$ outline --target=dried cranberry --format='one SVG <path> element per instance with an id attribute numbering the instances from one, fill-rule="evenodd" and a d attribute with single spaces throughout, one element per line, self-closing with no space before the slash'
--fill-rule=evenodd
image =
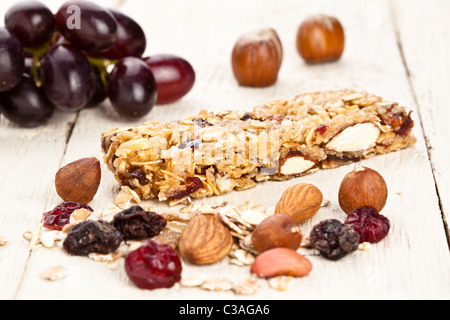
<path id="1" fill-rule="evenodd" d="M 316 132 L 323 136 L 327 131 L 330 128 L 327 126 L 323 125 L 319 125 L 317 129 L 316 128 Z"/>
<path id="2" fill-rule="evenodd" d="M 123 240 L 122 234 L 117 230 L 111 224 L 104 221 L 87 221 L 79 224 L 72 228 L 63 244 L 64 250 L 68 253 L 75 256 L 86 256 L 92 253 L 107 254 L 115 252 L 119 247 Z"/>
<path id="3" fill-rule="evenodd" d="M 142 245 L 141 247 L 127 255 L 125 262 L 125 269 L 127 274 L 130 279 L 138 288 L 151 290 L 162 288 L 169 288 L 181 280 L 182 266 L 179 257 L 175 251 L 169 246 L 157 243 L 157 242 L 150 240 Z"/>
<path id="4" fill-rule="evenodd" d="M 390 229 L 390 224 L 389 219 L 379 214 L 377 210 L 371 207 L 366 206 L 366 207 L 359 208 L 350 213 L 345 223 L 354 229 L 360 236 L 360 242 L 378 243 L 379 242 L 386 237 Z"/>
<path id="5" fill-rule="evenodd" d="M 137 240 L 148 239 L 160 234 L 161 231 L 166 227 L 167 223 L 166 219 L 154 212 L 145 211 L 141 206 L 134 206 L 117 214 L 114 218 L 112 222 L 115 228 L 121 232 L 125 240 Z"/>
<path id="6" fill-rule="evenodd" d="M 357 249 L 359 244 L 359 234 L 349 226 L 344 225 L 340 221 L 332 219 L 333 220 L 326 220 L 315 226 L 311 232 L 310 237 L 311 245 L 321 253 L 325 257 L 331 260 L 338 260 Z"/>
<path id="7" fill-rule="evenodd" d="M 405 117 L 404 116 L 403 122 L 399 129 L 394 132 L 399 135 L 404 137 L 408 135 L 410 133 L 414 126 L 414 122 L 411 117 L 412 111 Z"/>
<path id="8" fill-rule="evenodd" d="M 91 211 L 95 211 L 90 207 L 84 203 L 70 202 L 64 202 L 56 207 L 51 211 L 44 213 L 44 227 L 53 230 L 61 231 L 65 225 L 70 224 L 70 217 L 73 212 L 80 209 L 86 209 Z"/>
<path id="9" fill-rule="evenodd" d="M 408 135 L 411 131 L 415 125 L 413 120 L 411 116 L 412 114 L 412 110 L 410 113 L 402 112 L 393 114 L 389 112 L 390 116 L 391 117 L 385 117 L 384 120 L 385 123 L 392 127 L 393 131 L 397 134 L 404 137 Z"/>

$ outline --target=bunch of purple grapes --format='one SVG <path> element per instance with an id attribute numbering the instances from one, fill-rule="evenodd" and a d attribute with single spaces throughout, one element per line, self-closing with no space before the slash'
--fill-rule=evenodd
<path id="1" fill-rule="evenodd" d="M 195 73 L 191 65 L 184 59 L 175 55 L 165 54 L 143 57 L 147 44 L 145 33 L 136 21 L 119 11 L 107 9 L 88 1 L 71 1 L 64 3 L 54 15 L 46 5 L 36 1 L 24 1 L 15 5 L 8 10 L 5 17 L 5 27 L 0 27 L 0 109 L 2 114 L 11 121 L 22 127 L 37 127 L 48 121 L 56 109 L 68 112 L 77 112 L 83 108 L 95 106 L 108 99 L 115 110 L 124 118 L 135 119 L 147 115 L 155 106 L 175 102 L 187 94 L 193 87 L 195 80 Z"/>

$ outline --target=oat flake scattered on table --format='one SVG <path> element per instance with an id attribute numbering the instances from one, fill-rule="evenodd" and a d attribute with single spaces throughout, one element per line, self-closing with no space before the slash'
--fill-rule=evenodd
<path id="1" fill-rule="evenodd" d="M 54 266 L 56 267 L 51 267 L 47 269 L 43 272 L 41 274 L 41 278 L 48 281 L 56 281 L 64 279 L 68 274 L 68 270 L 65 267 L 61 266 Z"/>

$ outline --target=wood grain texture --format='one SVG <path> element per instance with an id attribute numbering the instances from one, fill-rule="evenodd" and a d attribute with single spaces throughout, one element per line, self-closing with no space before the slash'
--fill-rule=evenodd
<path id="1" fill-rule="evenodd" d="M 448 236 L 450 239 L 450 199 L 448 195 L 450 188 L 450 163 L 448 159 L 448 142 L 450 138 L 450 133 L 447 129 L 446 121 L 450 115 L 449 107 L 450 99 L 448 92 L 450 85 L 450 22 L 444 18 L 450 16 L 450 3 L 446 1 L 417 1 L 409 2 L 397 0 L 392 3 L 399 44 L 402 50 L 405 67 L 408 73 L 412 93 L 418 105 L 424 133 L 438 193 L 444 221 Z M 423 8 L 419 17 L 428 23 L 416 23 L 418 17 L 413 8 Z"/>
<path id="2" fill-rule="evenodd" d="M 450 256 L 439 201 L 444 209 L 449 205 L 448 186 L 450 172 L 445 159 L 446 136 L 440 134 L 445 125 L 438 126 L 448 114 L 446 90 L 448 86 L 448 32 L 441 35 L 447 39 L 443 52 L 435 53 L 440 48 L 426 22 L 411 26 L 411 19 L 423 11 L 432 31 L 447 26 L 446 11 L 420 1 L 416 6 L 397 0 L 392 8 L 388 1 L 276 0 L 218 1 L 196 0 L 145 1 L 131 0 L 117 2 L 104 0 L 99 3 L 111 6 L 120 5 L 120 9 L 134 18 L 142 25 L 148 37 L 147 55 L 166 52 L 181 55 L 192 63 L 197 73 L 197 83 L 189 95 L 173 105 L 155 108 L 146 118 L 131 124 L 119 118 L 107 102 L 95 109 L 82 110 L 78 115 L 57 113 L 47 126 L 28 131 L 16 127 L 2 118 L 0 132 L 2 183 L 0 187 L 0 234 L 10 238 L 8 245 L 0 248 L 0 299 L 296 299 L 450 299 Z M 388 238 L 366 251 L 359 251 L 338 262 L 327 261 L 310 250 L 299 250 L 314 264 L 310 276 L 296 280 L 295 286 L 288 292 L 273 291 L 266 284 L 257 296 L 237 296 L 230 292 L 211 292 L 194 289 L 185 290 L 177 286 L 169 290 L 142 291 L 132 285 L 121 266 L 117 271 L 108 270 L 105 265 L 85 258 L 70 257 L 58 249 L 39 249 L 30 253 L 21 233 L 37 228 L 42 213 L 60 203 L 53 186 L 54 175 L 61 166 L 83 157 L 101 157 L 100 134 L 110 128 L 128 126 L 152 119 L 164 122 L 195 114 L 201 110 L 250 109 L 257 105 L 280 98 L 290 98 L 303 92 L 344 88 L 365 90 L 398 102 L 414 110 L 418 143 L 414 148 L 364 161 L 364 165 L 381 172 L 389 188 L 389 200 L 382 213 L 391 220 L 392 228 Z M 264 27 L 273 27 L 278 31 L 285 50 L 285 56 L 278 83 L 270 88 L 256 89 L 239 87 L 233 77 L 230 59 L 234 43 L 241 34 Z M 308 234 L 314 225 L 326 218 L 346 219 L 338 204 L 338 189 L 343 178 L 355 165 L 323 171 L 291 181 L 261 183 L 255 189 L 197 201 L 220 205 L 224 200 L 235 206 L 252 199 L 272 211 L 283 193 L 288 187 L 300 182 L 315 184 L 332 204 L 321 209 L 313 219 L 301 225 L 303 233 Z M 347 33 L 347 45 L 342 60 L 331 64 L 307 65 L 299 57 L 295 47 L 295 35 L 300 22 L 311 13 L 330 13 L 341 20 Z M 185 263 L 183 276 L 202 274 L 205 278 L 228 277 L 243 279 L 250 276 L 249 268 L 237 267 L 223 261 L 214 265 L 198 267 Z M 104 210 L 112 206 L 119 186 L 103 164 L 100 190 L 91 205 L 95 210 Z M 69 268 L 70 275 L 60 282 L 48 282 L 40 279 L 40 273 L 56 264 Z M 156 211 L 176 210 L 160 203 L 150 202 Z M 417 38 L 423 38 L 429 49 L 416 50 Z M 46 0 L 50 7 L 56 8 L 64 1 Z M 0 10 L 1 17 L 12 2 L 7 0 Z"/>

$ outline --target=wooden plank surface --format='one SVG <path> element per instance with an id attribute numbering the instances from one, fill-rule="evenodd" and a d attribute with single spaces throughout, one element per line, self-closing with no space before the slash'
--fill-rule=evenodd
<path id="1" fill-rule="evenodd" d="M 446 1 L 433 1 L 429 2 L 415 1 L 407 5 L 402 1 L 393 1 L 393 11 L 400 44 L 404 58 L 404 63 L 409 75 L 412 93 L 419 107 L 429 155 L 432 166 L 445 226 L 449 236 L 450 202 L 449 192 L 450 188 L 450 163 L 448 159 L 448 149 L 450 134 L 445 123 L 450 115 L 449 107 L 450 99 L 448 92 L 450 85 L 450 22 L 446 19 L 436 19 L 440 16 L 445 17 L 450 16 L 450 3 Z M 416 23 L 417 15 L 413 8 L 422 7 L 421 16 L 428 23 L 424 24 Z M 435 36 L 429 36 L 432 31 Z"/>
<path id="2" fill-rule="evenodd" d="M 0 128 L 0 143 L 3 156 L 0 161 L 2 179 L 0 198 L 0 233 L 9 239 L 8 245 L 0 248 L 0 299 L 311 299 L 415 299 L 450 298 L 450 255 L 442 215 L 447 213 L 449 172 L 445 158 L 445 136 L 437 125 L 448 113 L 445 107 L 448 79 L 448 22 L 444 22 L 446 10 L 438 10 L 438 1 L 426 11 L 428 3 L 419 1 L 413 6 L 398 0 L 392 5 L 387 1 L 297 1 L 208 1 L 204 0 L 184 1 L 104 1 L 100 4 L 116 6 L 137 20 L 145 29 L 149 42 L 147 55 L 164 52 L 181 55 L 192 63 L 197 73 L 197 82 L 192 92 L 182 100 L 170 106 L 156 108 L 144 120 L 152 119 L 164 122 L 192 115 L 202 110 L 245 109 L 279 98 L 289 98 L 303 92 L 346 88 L 365 90 L 399 102 L 415 111 L 417 144 L 414 148 L 364 161 L 364 165 L 374 168 L 384 176 L 389 186 L 390 196 L 384 214 L 391 220 L 392 229 L 388 238 L 364 252 L 358 252 L 338 262 L 327 261 L 310 250 L 300 249 L 313 263 L 313 272 L 306 278 L 298 279 L 291 291 L 277 292 L 267 286 L 256 296 L 237 296 L 229 292 L 210 292 L 194 289 L 186 290 L 177 286 L 169 290 L 143 291 L 135 288 L 129 281 L 122 267 L 112 272 L 103 264 L 84 258 L 69 257 L 59 249 L 39 249 L 30 253 L 21 233 L 35 230 L 43 213 L 61 202 L 53 188 L 53 177 L 59 167 L 78 158 L 90 156 L 102 157 L 99 140 L 103 131 L 111 128 L 133 125 L 116 116 L 108 103 L 94 109 L 84 110 L 77 115 L 57 113 L 47 126 L 32 130 L 22 130 L 2 118 Z M 230 59 L 233 44 L 242 33 L 263 27 L 274 27 L 279 34 L 285 48 L 285 57 L 278 83 L 273 87 L 262 89 L 241 88 L 237 85 L 231 72 Z M 300 182 L 309 182 L 319 187 L 331 204 L 323 209 L 310 221 L 300 227 L 307 234 L 315 224 L 327 218 L 346 219 L 337 203 L 337 190 L 344 175 L 352 169 L 354 165 L 332 170 L 324 171 L 288 182 L 259 184 L 255 189 L 198 201 L 216 205 L 226 201 L 234 205 L 253 199 L 271 211 L 287 186 Z M 309 13 L 330 13 L 339 18 L 346 29 L 347 45 L 343 59 L 337 63 L 313 66 L 305 65 L 295 50 L 295 35 L 298 25 Z M 184 276 L 202 274 L 208 278 L 224 275 L 241 279 L 250 276 L 248 268 L 239 268 L 225 261 L 205 268 L 184 264 Z M 100 191 L 91 205 L 98 211 L 112 207 L 118 186 L 104 165 Z M 41 271 L 56 265 L 63 265 L 70 270 L 70 275 L 60 282 L 46 282 L 40 278 Z M 442 35 L 447 41 L 426 43 L 427 50 L 416 50 L 420 38 L 427 39 L 433 29 L 446 28 Z M 418 12 L 425 12 L 426 22 L 409 27 Z M 6 1 L 0 10 L 2 16 L 13 1 Z M 169 210 L 162 204 L 150 202 L 157 210 Z M 62 1 L 45 1 L 54 10 Z M 444 48 L 436 60 L 434 49 Z"/>

